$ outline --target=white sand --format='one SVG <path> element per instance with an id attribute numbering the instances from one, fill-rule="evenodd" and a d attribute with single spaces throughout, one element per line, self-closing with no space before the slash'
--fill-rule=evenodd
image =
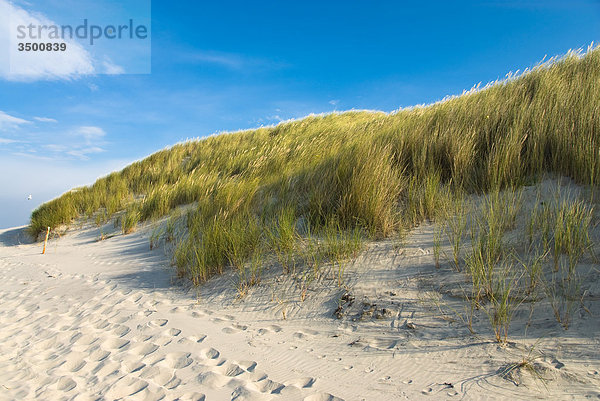
<path id="1" fill-rule="evenodd" d="M 572 327 L 565 332 L 547 312 L 535 319 L 525 334 L 524 323 L 529 316 L 517 314 L 508 347 L 495 344 L 487 321 L 481 317 L 474 323 L 479 335 L 474 337 L 447 307 L 461 308 L 459 300 L 448 296 L 465 277 L 447 268 L 434 269 L 432 253 L 432 226 L 425 225 L 414 231 L 401 251 L 390 241 L 374 244 L 345 271 L 345 289 L 339 289 L 333 273 L 315 283 L 302 303 L 296 281 L 275 271 L 266 271 L 264 281 L 242 300 L 236 300 L 235 277 L 230 271 L 197 290 L 173 278 L 173 270 L 163 249 L 148 249 L 149 228 L 98 242 L 98 228 L 75 229 L 59 239 L 51 240 L 46 255 L 41 255 L 41 244 L 18 244 L 25 239 L 21 228 L 0 232 L 0 399 L 87 400 L 175 400 L 316 400 L 477 399 L 600 399 L 600 330 L 597 284 L 585 302 L 591 314 L 577 310 Z M 506 376 L 500 372 L 527 356 L 533 345 L 536 368 L 546 380 L 537 378 L 524 369 L 516 369 Z M 355 298 L 351 306 L 342 300 L 344 317 L 337 319 L 332 315 L 346 290 Z M 442 313 L 432 300 L 442 296 Z M 598 277 L 597 265 L 590 264 L 592 277 Z"/>

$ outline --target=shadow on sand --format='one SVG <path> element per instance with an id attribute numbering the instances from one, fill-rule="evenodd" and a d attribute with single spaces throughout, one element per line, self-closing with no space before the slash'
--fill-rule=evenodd
<path id="1" fill-rule="evenodd" d="M 25 244 L 30 244 L 34 242 L 33 240 L 26 231 L 27 226 L 21 226 L 23 227 L 12 228 L 4 230 L 0 230 L 0 245 L 7 246 L 15 246 Z"/>

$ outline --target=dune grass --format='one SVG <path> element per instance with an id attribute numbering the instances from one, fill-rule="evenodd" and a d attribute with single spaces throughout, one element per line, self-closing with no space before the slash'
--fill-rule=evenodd
<path id="1" fill-rule="evenodd" d="M 576 310 L 580 308 L 585 311 L 584 299 L 585 295 L 581 272 L 590 269 L 584 264 L 597 261 L 591 232 L 595 215 L 594 206 L 575 189 L 562 187 L 559 179 L 558 185 L 542 196 L 538 185 L 536 195 L 526 207 L 522 188 L 508 187 L 501 191 L 493 190 L 481 196 L 471 197 L 478 208 L 468 207 L 456 208 L 438 226 L 449 225 L 451 230 L 456 221 L 468 221 L 460 226 L 470 233 L 470 247 L 459 254 L 458 258 L 454 255 L 445 255 L 451 265 L 457 258 L 464 264 L 469 284 L 463 291 L 467 306 L 465 315 L 455 312 L 473 334 L 473 318 L 479 310 L 487 314 L 496 342 L 507 343 L 512 317 L 523 303 L 528 303 L 530 310 L 530 320 L 535 308 L 540 304 L 551 309 L 557 322 L 566 330 L 570 327 Z M 439 267 L 439 250 L 436 255 L 436 236 L 433 232 L 434 262 Z M 453 249 L 456 245 L 456 241 L 450 235 L 446 244 Z M 584 261 L 585 253 L 590 257 Z M 464 205 L 464 201 L 457 202 Z"/>
<path id="2" fill-rule="evenodd" d="M 313 267 L 327 261 L 310 261 L 302 242 L 309 231 L 319 245 L 309 249 L 320 253 L 328 240 L 331 245 L 322 257 L 338 264 L 358 247 L 357 235 L 374 239 L 387 237 L 427 219 L 434 220 L 452 194 L 493 192 L 506 187 L 519 186 L 549 172 L 571 177 L 577 182 L 596 185 L 600 180 L 600 48 L 585 53 L 573 52 L 540 65 L 518 77 L 513 77 L 435 104 L 388 113 L 359 111 L 313 116 L 271 127 L 219 135 L 172 146 L 99 180 L 91 186 L 76 189 L 42 205 L 32 213 L 29 231 L 35 237 L 46 228 L 71 224 L 76 218 L 100 215 L 98 223 L 124 209 L 121 231 L 130 232 L 138 222 L 166 216 L 179 206 L 195 203 L 196 207 L 183 217 L 184 228 L 175 239 L 174 261 L 179 273 L 199 284 L 230 265 L 242 273 L 243 283 L 257 283 L 253 266 L 273 254 L 286 271 L 294 272 L 297 263 L 310 263 Z M 487 262 L 496 258 L 500 227 L 488 225 L 477 250 Z M 558 252 L 581 246 L 585 238 L 554 239 Z M 456 269 L 460 269 L 460 253 L 465 223 L 458 221 L 455 257 Z M 488 281 L 486 292 L 494 293 L 493 285 Z M 343 281 L 343 267 L 339 265 L 339 281 Z"/>

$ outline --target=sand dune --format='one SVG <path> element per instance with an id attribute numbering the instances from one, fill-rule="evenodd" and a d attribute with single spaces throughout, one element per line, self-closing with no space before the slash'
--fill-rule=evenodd
<path id="1" fill-rule="evenodd" d="M 18 231 L 4 232 L 0 269 L 2 276 L 0 321 L 2 322 L 0 368 L 2 372 L 2 399 L 109 399 L 146 400 L 171 399 L 192 400 L 215 399 L 306 399 L 323 400 L 336 398 L 316 388 L 317 378 L 275 368 L 252 349 L 251 341 L 254 336 L 265 339 L 282 330 L 279 326 L 266 324 L 254 330 L 239 322 L 232 316 L 208 309 L 175 287 L 169 289 L 170 273 L 164 256 L 154 257 L 146 252 L 125 259 L 118 251 L 122 246 L 119 241 L 99 243 L 90 240 L 89 231 L 62 238 L 52 243 L 47 255 L 39 255 L 39 245 L 19 245 L 8 237 L 16 238 Z M 274 378 L 266 372 L 272 368 Z"/>
<path id="2" fill-rule="evenodd" d="M 442 313 L 428 302 L 428 281 L 435 275 L 439 281 L 449 283 L 456 277 L 449 269 L 434 270 L 431 251 L 432 226 L 424 225 L 413 232 L 401 252 L 390 242 L 375 243 L 346 270 L 346 287 L 339 289 L 334 279 L 322 278 L 302 303 L 293 279 L 267 270 L 262 284 L 241 300 L 236 298 L 232 272 L 214 279 L 197 289 L 175 279 L 167 256 L 161 249 L 149 250 L 147 229 L 97 242 L 99 231 L 92 227 L 73 229 L 63 237 L 51 240 L 46 255 L 40 255 L 40 244 L 27 244 L 21 228 L 0 232 L 0 399 L 91 400 L 304 400 L 309 401 L 340 400 L 600 398 L 597 304 L 568 331 L 557 328 L 550 320 L 537 322 L 527 335 L 518 333 L 506 347 L 501 347 L 488 336 L 471 336 L 465 327 Z M 544 378 L 538 379 L 517 368 L 505 375 L 506 368 L 523 359 L 534 345 L 540 355 L 535 361 Z M 340 320 L 332 315 L 338 306 L 343 312 Z"/>

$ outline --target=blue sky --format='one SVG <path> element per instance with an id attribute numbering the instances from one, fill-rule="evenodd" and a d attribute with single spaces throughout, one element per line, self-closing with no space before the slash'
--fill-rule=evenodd
<path id="1" fill-rule="evenodd" d="M 345 1 L 313 2 L 252 1 L 204 2 L 154 0 L 151 7 L 151 73 L 131 74 L 138 66 L 131 63 L 145 59 L 142 50 L 105 42 L 93 47 L 81 47 L 77 66 L 16 78 L 1 69 L 8 59 L 0 44 L 0 168 L 0 228 L 25 224 L 33 207 L 75 186 L 92 183 L 96 178 L 176 142 L 221 131 L 258 127 L 309 114 L 352 109 L 392 110 L 416 104 L 429 103 L 476 85 L 505 77 L 506 73 L 532 66 L 546 56 L 560 55 L 573 48 L 583 48 L 600 39 L 600 1 L 549 1 L 545 0 L 454 2 Z M 59 23 L 73 23 L 87 17 L 104 25 L 128 15 L 150 23 L 148 1 L 139 0 L 129 2 L 64 0 L 20 1 L 0 0 L 0 6 Z M 0 40 L 4 28 L 0 16 Z"/>

